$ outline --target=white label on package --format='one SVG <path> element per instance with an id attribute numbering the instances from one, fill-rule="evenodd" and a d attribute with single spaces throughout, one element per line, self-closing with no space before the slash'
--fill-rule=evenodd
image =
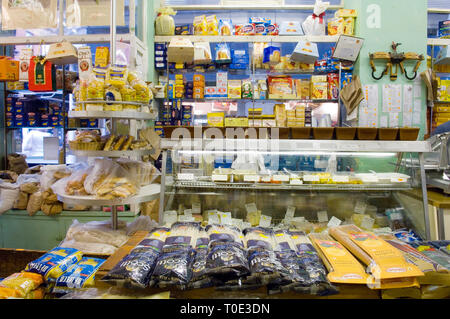
<path id="1" fill-rule="evenodd" d="M 364 201 L 358 200 L 355 206 L 354 211 L 354 212 L 359 214 L 363 214 L 365 213 L 367 204 Z"/>
<path id="2" fill-rule="evenodd" d="M 372 229 L 375 221 L 374 219 L 367 216 L 364 216 L 361 222 L 361 227 L 368 230 Z"/>
<path id="3" fill-rule="evenodd" d="M 183 180 L 190 181 L 194 180 L 194 174 L 190 173 L 179 173 L 177 176 L 179 180 Z"/>
<path id="4" fill-rule="evenodd" d="M 287 209 L 285 216 L 285 219 L 290 219 L 294 218 L 296 208 L 292 206 L 289 206 Z"/>
<path id="5" fill-rule="evenodd" d="M 244 175 L 244 182 L 259 182 L 260 178 L 259 179 L 259 175 Z"/>
<path id="6" fill-rule="evenodd" d="M 348 183 L 349 181 L 349 176 L 335 175 L 334 175 L 332 179 L 333 179 L 334 182 L 344 183 Z"/>
<path id="7" fill-rule="evenodd" d="M 327 211 L 320 211 L 317 213 L 318 221 L 321 222 L 327 222 L 328 220 L 328 218 Z"/>
<path id="8" fill-rule="evenodd" d="M 248 213 L 250 213 L 257 212 L 257 208 L 255 203 L 250 203 L 245 205 L 247 212 Z"/>
<path id="9" fill-rule="evenodd" d="M 232 225 L 232 221 L 231 212 L 221 212 L 217 215 L 219 215 L 221 223 L 227 225 Z"/>
<path id="10" fill-rule="evenodd" d="M 305 175 L 303 178 L 304 181 L 307 182 L 319 182 L 320 180 L 319 176 L 313 175 Z"/>
<path id="11" fill-rule="evenodd" d="M 294 179 L 290 181 L 290 184 L 293 185 L 303 185 L 303 181 L 299 179 Z"/>
<path id="12" fill-rule="evenodd" d="M 287 175 L 274 175 L 273 178 L 274 181 L 283 182 L 289 182 L 289 176 Z"/>
<path id="13" fill-rule="evenodd" d="M 340 225 L 342 221 L 337 218 L 333 216 L 330 220 L 327 225 L 328 228 L 332 227 L 336 227 Z"/>
<path id="14" fill-rule="evenodd" d="M 260 227 L 270 227 L 271 223 L 271 221 L 272 217 L 264 215 L 261 215 L 260 221 L 259 224 Z"/>
<path id="15" fill-rule="evenodd" d="M 209 212 L 208 215 L 208 223 L 211 224 L 220 224 L 220 222 L 218 214 L 214 212 Z"/>
<path id="16" fill-rule="evenodd" d="M 201 204 L 199 203 L 193 203 L 192 206 L 192 214 L 201 214 Z"/>
<path id="17" fill-rule="evenodd" d="M 228 180 L 228 176 L 226 175 L 212 175 L 212 181 L 225 182 L 229 181 Z"/>
<path id="18" fill-rule="evenodd" d="M 176 222 L 178 218 L 177 213 L 176 211 L 166 211 L 168 212 L 164 212 L 164 214 L 163 219 L 165 224 L 172 224 Z"/>
<path id="19" fill-rule="evenodd" d="M 250 228 L 251 227 L 251 223 L 247 222 L 242 222 L 242 229 Z"/>

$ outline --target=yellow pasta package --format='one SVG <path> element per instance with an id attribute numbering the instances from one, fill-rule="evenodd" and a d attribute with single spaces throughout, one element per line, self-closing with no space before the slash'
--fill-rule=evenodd
<path id="1" fill-rule="evenodd" d="M 216 16 L 215 15 L 211 15 L 211 16 L 206 17 L 207 29 L 207 34 L 210 35 L 219 35 L 219 23 Z"/>
<path id="2" fill-rule="evenodd" d="M 12 289 L 17 291 L 17 293 L 12 294 L 16 297 L 21 298 L 26 298 L 31 292 L 39 287 L 44 281 L 42 275 L 36 273 L 25 272 L 17 273 L 11 275 L 0 282 L 0 287 Z"/>
<path id="3" fill-rule="evenodd" d="M 201 16 L 198 16 L 194 18 L 193 24 L 194 28 L 194 35 L 208 35 L 208 27 L 205 14 Z"/>

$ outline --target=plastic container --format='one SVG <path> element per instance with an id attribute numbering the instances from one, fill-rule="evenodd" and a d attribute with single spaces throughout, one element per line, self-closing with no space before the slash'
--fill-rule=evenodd
<path id="1" fill-rule="evenodd" d="M 335 128 L 336 132 L 336 138 L 339 140 L 354 140 L 356 135 L 356 131 L 357 129 L 353 127 L 337 127 L 339 128 Z"/>
<path id="2" fill-rule="evenodd" d="M 333 139 L 334 129 L 335 128 L 328 128 L 323 127 L 319 128 L 313 128 L 313 135 L 315 139 L 322 140 L 329 140 Z"/>
<path id="3" fill-rule="evenodd" d="M 292 139 L 310 139 L 311 135 L 311 127 L 304 127 L 302 128 L 291 128 L 291 135 Z"/>
<path id="4" fill-rule="evenodd" d="M 360 140 L 375 140 L 377 136 L 378 129 L 376 128 L 357 128 L 357 139 Z"/>
<path id="5" fill-rule="evenodd" d="M 399 128 L 379 128 L 378 131 L 378 139 L 381 140 L 397 140 Z"/>
<path id="6" fill-rule="evenodd" d="M 399 131 L 399 139 L 403 141 L 416 141 L 418 137 L 420 129 L 418 128 L 400 128 Z"/>

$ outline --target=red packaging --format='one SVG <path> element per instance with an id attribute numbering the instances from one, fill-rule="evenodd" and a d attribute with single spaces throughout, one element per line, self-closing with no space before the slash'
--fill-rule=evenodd
<path id="1" fill-rule="evenodd" d="M 260 23 L 256 24 L 253 24 L 254 28 L 255 35 L 266 35 L 266 28 L 264 24 Z"/>
<path id="2" fill-rule="evenodd" d="M 30 61 L 29 74 L 29 90 L 32 91 L 44 92 L 49 91 L 56 91 L 56 69 L 54 65 L 43 57 L 39 57 L 33 56 Z"/>
<path id="3" fill-rule="evenodd" d="M 328 99 L 338 99 L 339 97 L 339 75 L 336 73 L 331 73 L 327 75 L 328 85 Z"/>
<path id="4" fill-rule="evenodd" d="M 235 35 L 255 35 L 255 25 L 253 24 L 247 24 L 245 25 L 236 25 L 235 28 Z"/>

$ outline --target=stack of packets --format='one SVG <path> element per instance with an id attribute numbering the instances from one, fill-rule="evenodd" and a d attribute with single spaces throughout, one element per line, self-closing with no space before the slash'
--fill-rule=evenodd
<path id="1" fill-rule="evenodd" d="M 357 15 L 357 11 L 353 9 L 340 9 L 336 11 L 334 18 L 328 19 L 328 35 L 350 35 L 350 36 L 354 35 L 355 29 L 355 22 Z"/>
<path id="2" fill-rule="evenodd" d="M 109 61 L 109 49 L 106 47 L 98 47 L 96 51 L 95 60 L 95 68 L 92 62 L 92 55 L 89 47 L 84 47 L 79 49 L 79 78 L 73 92 L 76 102 L 95 101 L 104 102 L 106 103 L 77 104 L 75 111 L 111 111 L 134 110 L 142 110 L 139 106 L 133 103 L 127 104 L 113 102 L 135 102 L 145 104 L 149 104 L 153 97 L 153 93 L 143 79 L 135 72 L 128 69 L 127 66 L 117 64 L 111 65 Z"/>
<path id="3" fill-rule="evenodd" d="M 83 253 L 76 249 L 70 248 L 56 247 L 37 259 L 29 263 L 23 272 L 14 274 L 0 282 L 0 298 L 44 299 L 45 293 L 64 294 L 74 290 L 93 286 L 95 274 L 105 260 L 97 258 L 93 258 L 83 257 Z"/>

